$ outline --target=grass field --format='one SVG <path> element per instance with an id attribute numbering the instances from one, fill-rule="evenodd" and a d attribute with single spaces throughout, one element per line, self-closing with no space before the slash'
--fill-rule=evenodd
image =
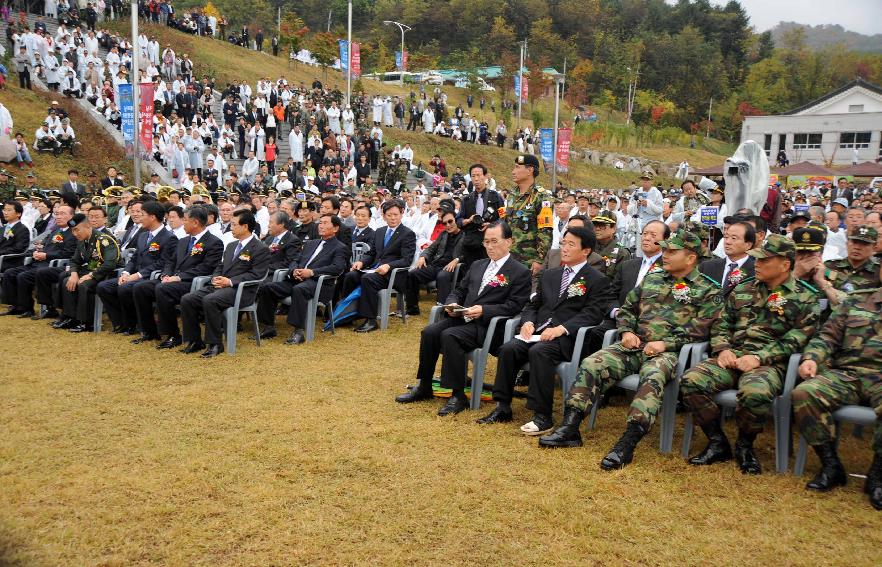
<path id="1" fill-rule="evenodd" d="M 697 470 L 675 455 L 657 454 L 657 429 L 639 446 L 634 464 L 621 471 L 603 474 L 597 464 L 624 428 L 625 404 L 621 399 L 599 413 L 597 430 L 585 433 L 585 448 L 545 452 L 516 430 L 530 415 L 517 400 L 514 424 L 481 428 L 472 421 L 490 407 L 445 419 L 434 416 L 440 402 L 401 406 L 392 400 L 415 375 L 421 317 L 392 322 L 389 331 L 359 336 L 344 328 L 301 347 L 285 347 L 278 338 L 257 348 L 240 333 L 240 353 L 210 361 L 136 345 L 108 333 L 85 337 L 47 328 L 46 323 L 0 318 L 4 346 L 0 390 L 0 565 L 394 565 L 685 564 L 878 565 L 882 516 L 870 508 L 857 480 L 827 495 L 810 494 L 802 489 L 807 479 L 767 472 L 758 478 L 742 476 L 731 463 Z M 850 472 L 865 472 L 870 460 L 868 441 L 849 438 L 843 441 L 843 459 Z M 760 457 L 766 470 L 774 466 L 771 433 L 760 436 Z M 817 461 L 811 456 L 807 471 L 813 475 Z"/>
<path id="2" fill-rule="evenodd" d="M 15 131 L 22 131 L 34 161 L 37 184 L 42 188 L 58 188 L 68 179 L 67 172 L 72 166 L 80 171 L 80 182 L 86 183 L 88 170 L 94 169 L 102 178 L 107 167 L 115 164 L 130 180 L 132 175 L 131 162 L 124 159 L 124 151 L 103 130 L 88 119 L 84 111 L 60 94 L 46 91 L 20 89 L 10 80 L 5 90 L 0 91 L 0 100 L 9 110 L 13 118 Z M 76 155 L 73 159 L 66 151 L 56 158 L 50 154 L 37 152 L 32 149 L 35 131 L 42 123 L 53 100 L 57 100 L 71 116 L 71 123 L 77 138 L 82 143 L 75 151 Z M 7 168 L 15 175 L 17 184 L 24 186 L 26 171 L 18 169 L 14 161 Z"/>

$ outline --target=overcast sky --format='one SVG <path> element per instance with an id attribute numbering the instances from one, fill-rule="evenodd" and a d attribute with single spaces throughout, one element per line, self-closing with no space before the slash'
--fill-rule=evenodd
<path id="1" fill-rule="evenodd" d="M 760 32 L 772 28 L 780 21 L 794 21 L 798 23 L 813 25 L 826 24 L 838 24 L 849 30 L 869 35 L 882 33 L 882 0 L 740 0 L 750 17 L 752 25 Z M 712 0 L 716 3 L 724 5 L 727 0 Z"/>

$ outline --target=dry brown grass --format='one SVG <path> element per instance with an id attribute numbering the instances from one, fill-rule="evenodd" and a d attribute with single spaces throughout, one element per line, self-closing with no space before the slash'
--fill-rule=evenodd
<path id="1" fill-rule="evenodd" d="M 105 131 L 90 121 L 85 112 L 60 93 L 51 93 L 47 91 L 19 89 L 16 80 L 7 82 L 7 89 L 0 91 L 0 100 L 9 110 L 13 117 L 15 130 L 23 132 L 35 165 L 37 184 L 42 188 L 58 188 L 68 179 L 67 172 L 71 167 L 79 169 L 81 182 L 87 182 L 87 172 L 94 169 L 102 178 L 107 167 L 113 165 L 125 173 L 128 180 L 132 178 L 132 162 L 124 159 L 124 152 Z M 81 145 L 77 146 L 74 159 L 66 152 L 57 157 L 33 150 L 34 134 L 47 115 L 47 110 L 54 99 L 70 114 L 71 124 Z M 17 169 L 14 161 L 7 167 L 15 175 L 17 185 L 24 186 L 26 171 Z"/>
<path id="2" fill-rule="evenodd" d="M 634 465 L 614 473 L 601 473 L 597 463 L 624 428 L 624 402 L 603 410 L 582 449 L 545 451 L 517 432 L 517 426 L 478 427 L 474 411 L 443 420 L 434 415 L 440 402 L 401 407 L 391 399 L 415 374 L 419 332 L 426 319 L 392 322 L 389 331 L 362 336 L 345 329 L 303 347 L 285 347 L 278 338 L 257 349 L 240 333 L 240 354 L 211 360 L 135 346 L 111 334 L 84 337 L 49 329 L 42 323 L 0 317 L 5 346 L 0 394 L 0 565 L 117 565 L 448 564 L 452 565 L 553 564 L 878 564 L 882 515 L 871 510 L 857 480 L 827 496 L 804 492 L 805 478 L 767 473 L 755 479 L 740 475 L 731 464 L 695 470 L 677 456 L 657 454 L 657 430 L 639 448 Z M 866 441 L 847 439 L 843 451 L 847 468 L 863 473 L 871 456 Z M 762 435 L 760 457 L 767 470 L 774 465 L 770 434 Z M 517 424 L 530 417 L 521 402 L 515 402 Z"/>

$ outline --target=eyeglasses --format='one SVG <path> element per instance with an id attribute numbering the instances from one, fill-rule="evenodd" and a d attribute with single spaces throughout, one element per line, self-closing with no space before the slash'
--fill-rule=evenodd
<path id="1" fill-rule="evenodd" d="M 455 219 L 450 219 L 444 222 L 446 223 L 443 224 L 449 225 L 453 225 L 457 222 L 456 221 Z"/>

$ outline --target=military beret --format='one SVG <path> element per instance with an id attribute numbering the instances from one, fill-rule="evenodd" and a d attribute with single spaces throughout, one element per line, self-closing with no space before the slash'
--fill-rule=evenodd
<path id="1" fill-rule="evenodd" d="M 517 165 L 531 166 L 535 167 L 538 171 L 539 166 L 539 162 L 535 155 L 528 154 L 521 154 L 514 160 Z"/>
<path id="2" fill-rule="evenodd" d="M 666 240 L 658 242 L 662 249 L 670 249 L 674 250 L 683 249 L 688 250 L 700 255 L 702 252 L 702 241 L 698 236 L 685 230 L 679 230 L 674 233 Z"/>
<path id="3" fill-rule="evenodd" d="M 796 251 L 821 251 L 826 243 L 826 229 L 822 229 L 816 226 L 811 225 L 798 228 L 792 233 Z"/>
<path id="4" fill-rule="evenodd" d="M 848 234 L 848 240 L 852 240 L 875 244 L 878 239 L 878 232 L 874 227 L 868 226 L 859 226 L 851 229 Z"/>
<path id="5" fill-rule="evenodd" d="M 790 256 L 796 252 L 796 247 L 794 241 L 782 235 L 774 234 L 770 234 L 761 247 L 752 249 L 747 252 L 750 256 L 759 259 L 768 258 L 774 256 L 779 256 L 786 257 Z"/>
<path id="6" fill-rule="evenodd" d="M 88 217 L 82 213 L 76 213 L 68 222 L 68 227 L 73 228 L 80 224 L 86 222 Z"/>

